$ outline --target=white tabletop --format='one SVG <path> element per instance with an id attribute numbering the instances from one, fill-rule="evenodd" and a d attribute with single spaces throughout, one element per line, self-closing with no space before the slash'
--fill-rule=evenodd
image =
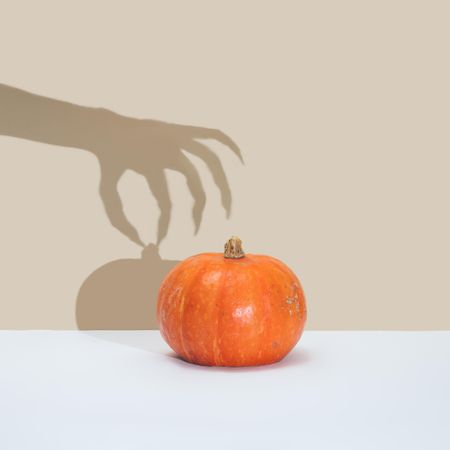
<path id="1" fill-rule="evenodd" d="M 309 449 L 382 449 L 450 449 L 450 332 L 306 332 L 295 350 L 281 363 L 266 367 L 234 369 L 200 367 L 177 360 L 156 331 L 91 332 L 48 331 L 0 331 L 0 449 L 9 450 L 77 450 L 224 449 Z"/>

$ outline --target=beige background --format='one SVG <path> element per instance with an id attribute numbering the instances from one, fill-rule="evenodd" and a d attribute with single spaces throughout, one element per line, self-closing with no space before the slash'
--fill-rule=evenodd
<path id="1" fill-rule="evenodd" d="M 144 118 L 221 129 L 241 147 L 245 166 L 222 144 L 207 141 L 223 163 L 233 194 L 232 215 L 228 221 L 210 171 L 197 157 L 188 156 L 198 169 L 207 198 L 201 229 L 196 236 L 191 218 L 192 199 L 181 172 L 166 170 L 173 207 L 169 230 L 160 247 L 161 262 L 153 255 L 148 266 L 140 259 L 141 248 L 111 226 L 99 195 L 100 168 L 95 157 L 87 151 L 0 135 L 1 230 L 0 237 L 0 328 L 90 328 L 89 313 L 101 326 L 111 295 L 116 314 L 129 315 L 130 327 L 141 327 L 129 294 L 146 298 L 173 262 L 202 251 L 220 251 L 229 234 L 239 234 L 248 252 L 270 254 L 284 260 L 299 275 L 307 295 L 310 329 L 450 329 L 449 236 L 449 123 L 450 85 L 448 1 L 387 1 L 263 2 L 113 2 L 1 1 L 0 30 L 1 83 L 40 95 L 85 106 L 105 108 L 133 118 Z M 156 242 L 158 207 L 143 177 L 128 169 L 118 184 L 125 211 L 146 243 Z M 151 165 L 158 157 L 153 148 L 145 162 Z"/>

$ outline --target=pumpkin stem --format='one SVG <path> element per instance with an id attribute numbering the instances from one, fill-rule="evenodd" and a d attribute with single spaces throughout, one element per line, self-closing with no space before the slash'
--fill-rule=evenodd
<path id="1" fill-rule="evenodd" d="M 242 242 L 239 237 L 233 236 L 225 243 L 224 250 L 224 256 L 225 258 L 236 259 L 244 257 L 245 255 L 242 248 Z"/>

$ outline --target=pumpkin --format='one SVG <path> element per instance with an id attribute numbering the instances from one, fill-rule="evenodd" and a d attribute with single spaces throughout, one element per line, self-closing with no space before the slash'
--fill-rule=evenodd
<path id="1" fill-rule="evenodd" d="M 181 262 L 170 271 L 160 286 L 157 307 L 157 318 L 161 334 L 170 347 L 183 359 L 192 363 L 211 366 L 251 366 L 275 363 L 285 357 L 300 339 L 306 321 L 306 307 L 304 294 L 297 276 L 282 261 L 269 256 L 243 253 L 241 239 L 233 236 L 225 245 L 225 253 L 204 253 L 192 256 Z"/>

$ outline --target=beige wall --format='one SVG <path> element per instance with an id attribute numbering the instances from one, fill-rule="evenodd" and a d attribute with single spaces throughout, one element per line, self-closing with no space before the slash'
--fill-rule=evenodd
<path id="1" fill-rule="evenodd" d="M 140 260 L 141 248 L 111 226 L 99 195 L 100 168 L 95 153 L 4 135 L 0 136 L 1 229 L 0 238 L 0 328 L 74 328 L 79 327 L 154 327 L 154 319 L 141 317 L 161 277 L 175 261 L 203 251 L 220 251 L 229 234 L 240 235 L 248 252 L 270 254 L 283 260 L 298 273 L 307 294 L 310 329 L 450 329 L 449 103 L 450 93 L 448 1 L 260 2 L 39 2 L 3 1 L 0 19 L 1 82 L 46 97 L 86 106 L 105 108 L 132 118 L 145 118 L 221 129 L 241 147 L 245 165 L 222 144 L 207 141 L 222 161 L 233 195 L 231 219 L 227 220 L 211 173 L 199 159 L 189 156 L 199 172 L 207 198 L 202 225 L 196 236 L 191 218 L 192 200 L 181 172 L 166 171 L 173 205 L 168 235 L 160 245 L 160 261 L 154 253 Z M 128 169 L 118 185 L 126 213 L 146 243 L 156 242 L 158 207 L 143 177 Z M 148 154 L 144 137 L 137 143 L 129 129 L 119 124 L 104 158 L 110 162 L 134 152 L 139 169 L 148 170 L 162 162 L 156 141 L 149 135 Z M 66 114 L 56 108 L 55 126 L 47 127 L 49 132 L 58 132 Z M 96 143 L 109 141 L 102 129 L 94 127 Z M 162 136 L 161 149 L 173 142 Z M 28 121 L 23 130 L 34 126 Z"/>

